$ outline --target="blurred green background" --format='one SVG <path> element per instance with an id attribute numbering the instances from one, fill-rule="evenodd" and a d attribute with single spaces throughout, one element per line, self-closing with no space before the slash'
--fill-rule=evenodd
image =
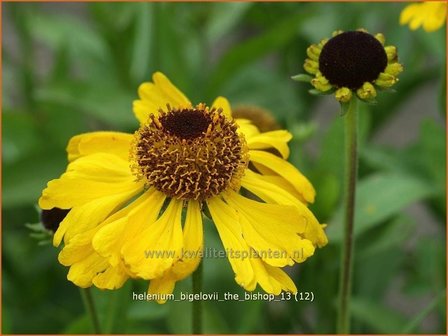
<path id="1" fill-rule="evenodd" d="M 329 245 L 305 263 L 290 270 L 299 291 L 313 291 L 315 302 L 205 302 L 204 320 L 206 333 L 335 333 L 337 287 L 341 238 L 341 199 L 343 163 L 343 135 L 339 107 L 333 97 L 315 97 L 308 94 L 309 85 L 292 81 L 289 77 L 301 72 L 307 46 L 329 36 L 335 29 L 350 30 L 363 27 L 374 33 L 383 31 L 388 43 L 396 45 L 405 68 L 394 94 L 381 94 L 376 106 L 364 106 L 360 116 L 361 138 L 359 183 L 356 224 L 356 249 L 352 307 L 353 333 L 445 333 L 445 257 L 446 178 L 445 79 L 445 28 L 433 33 L 411 31 L 397 22 L 405 3 L 74 3 L 55 4 L 6 3 L 3 7 L 2 26 L 3 30 L 2 185 L 2 237 L 3 333 L 91 333 L 92 329 L 77 288 L 66 279 L 67 270 L 57 262 L 57 249 L 49 245 L 39 246 L 24 223 L 38 222 L 37 199 L 48 181 L 59 176 L 66 167 L 65 146 L 72 135 L 93 130 L 114 130 L 133 132 L 138 126 L 131 109 L 139 83 L 150 80 L 153 71 L 161 70 L 195 102 L 211 103 L 218 94 L 228 97 L 233 105 L 250 104 L 269 109 L 281 125 L 294 133 L 291 159 L 312 181 L 317 191 L 317 199 L 312 208 L 319 221 L 328 223 Z M 164 305 L 132 301 L 132 292 L 143 293 L 148 285 L 143 281 L 135 281 L 114 292 L 93 290 L 103 331 L 109 333 L 190 333 L 191 302 L 169 302 Z M 205 259 L 205 291 L 244 293 L 235 283 L 228 261 L 220 259 Z M 210 222 L 206 227 L 206 247 L 222 248 L 215 229 Z M 191 291 L 191 279 L 178 283 L 176 291 Z"/>

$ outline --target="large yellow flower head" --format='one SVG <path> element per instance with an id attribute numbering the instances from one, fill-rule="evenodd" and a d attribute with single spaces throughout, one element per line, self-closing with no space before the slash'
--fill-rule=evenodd
<path id="1" fill-rule="evenodd" d="M 258 284 L 268 293 L 279 294 L 282 290 L 296 292 L 295 284 L 281 268 L 302 262 L 314 254 L 315 248 L 324 246 L 328 241 L 322 227 L 306 205 L 314 200 L 315 192 L 311 184 L 296 168 L 286 161 L 289 154 L 288 142 L 292 137 L 287 131 L 281 130 L 262 133 L 248 120 L 233 119 L 229 103 L 224 97 L 218 97 L 210 108 L 204 104 L 193 105 L 162 73 L 155 73 L 152 82 L 142 84 L 139 89 L 140 99 L 134 102 L 134 112 L 141 125 L 134 135 L 115 132 L 92 132 L 73 137 L 67 147 L 69 163 L 66 171 L 60 178 L 50 181 L 39 200 L 40 207 L 45 211 L 64 209 L 60 217 L 64 218 L 55 232 L 53 242 L 56 247 L 65 242 L 58 261 L 69 267 L 68 279 L 80 287 L 94 286 L 105 289 L 119 289 L 128 278 L 150 279 L 149 294 L 167 294 L 172 292 L 176 282 L 190 275 L 200 263 L 203 250 L 203 212 L 210 215 L 221 239 L 238 284 L 251 292 Z"/>
<path id="2" fill-rule="evenodd" d="M 437 30 L 441 28 L 446 21 L 447 13 L 447 6 L 448 6 L 446 1 L 432 1 L 428 2 L 416 3 L 406 6 L 401 13 L 400 18 L 400 24 L 403 25 L 409 24 L 410 30 L 415 30 L 422 26 L 426 32 L 432 32 Z"/>
<path id="3" fill-rule="evenodd" d="M 304 63 L 304 70 L 315 77 L 311 78 L 304 76 L 297 76 L 299 80 L 305 80 L 310 82 L 318 93 L 327 94 L 333 94 L 338 101 L 345 103 L 349 101 L 356 95 L 359 99 L 370 102 L 375 100 L 377 89 L 388 89 L 398 81 L 398 75 L 404 69 L 398 61 L 397 50 L 395 46 L 384 46 L 385 38 L 383 34 L 372 35 L 361 29 L 356 31 L 336 31 L 331 39 L 324 39 L 320 43 L 311 45 L 307 50 L 307 58 Z"/>

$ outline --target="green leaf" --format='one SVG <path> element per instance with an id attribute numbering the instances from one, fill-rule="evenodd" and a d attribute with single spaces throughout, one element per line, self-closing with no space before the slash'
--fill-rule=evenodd
<path id="1" fill-rule="evenodd" d="M 64 334 L 91 334 L 92 332 L 91 321 L 88 315 L 84 314 L 69 324 L 64 331 Z"/>
<path id="2" fill-rule="evenodd" d="M 356 261 L 365 260 L 362 258 L 372 258 L 386 251 L 400 246 L 411 237 L 415 230 L 417 224 L 415 220 L 403 215 L 388 223 L 380 227 L 367 237 L 361 236 L 357 243 L 360 246 L 364 246 L 356 254 Z"/>
<path id="3" fill-rule="evenodd" d="M 24 159 L 18 161 L 13 164 L 3 166 L 3 207 L 8 208 L 22 206 L 35 203 L 40 196 L 48 181 L 58 177 L 64 170 L 66 162 L 63 153 L 56 155 L 49 154 L 30 156 Z"/>
<path id="4" fill-rule="evenodd" d="M 394 174 L 383 174 L 369 177 L 359 182 L 357 190 L 354 233 L 357 236 L 399 212 L 408 205 L 428 197 L 432 195 L 434 191 L 429 185 L 414 177 Z M 342 226 L 343 211 L 340 207 L 328 228 L 327 233 L 329 240 L 333 243 L 341 243 L 343 235 L 343 224 Z"/>
<path id="5" fill-rule="evenodd" d="M 341 187 L 339 182 L 337 178 L 334 174 L 328 173 L 312 173 L 310 176 L 312 182 L 316 190 L 318 190 L 315 203 L 310 206 L 311 209 L 321 221 L 326 221 L 330 216 L 333 212 L 338 202 L 341 191 Z"/>
<path id="6" fill-rule="evenodd" d="M 298 28 L 303 24 L 304 20 L 309 14 L 306 10 L 300 12 L 292 13 L 289 17 L 279 20 L 278 24 L 270 28 L 261 34 L 238 45 L 231 49 L 223 56 L 215 67 L 215 71 L 211 74 L 208 91 L 208 96 L 214 96 L 221 86 L 238 71 L 245 66 L 270 52 L 276 51 L 284 45 L 291 41 L 297 33 Z"/>
<path id="7" fill-rule="evenodd" d="M 239 104 L 246 105 L 255 105 L 267 109 L 273 114 L 277 121 L 290 120 L 297 120 L 299 116 L 301 104 L 300 100 L 296 97 L 294 87 L 286 77 L 283 77 L 274 71 L 264 69 L 261 65 L 255 64 L 245 68 L 232 78 L 223 89 L 221 93 L 231 101 L 233 107 Z"/>
<path id="8" fill-rule="evenodd" d="M 251 6 L 253 6 L 253 3 L 247 2 L 230 2 L 226 3 L 222 2 L 215 2 L 217 3 L 212 3 L 211 12 L 208 17 L 206 31 L 206 37 L 208 41 L 215 41 L 223 37 L 229 32 L 237 25 L 241 23 L 243 17 Z"/>
<path id="9" fill-rule="evenodd" d="M 103 333 L 108 334 L 121 333 L 125 333 L 128 321 L 127 320 L 127 311 L 129 306 L 133 303 L 132 298 L 132 291 L 131 293 L 132 283 L 128 280 L 121 288 L 111 291 L 105 291 L 94 288 L 91 289 L 99 319 L 99 323 Z"/>
<path id="10" fill-rule="evenodd" d="M 131 305 L 127 312 L 129 320 L 142 321 L 152 321 L 160 319 L 165 318 L 168 312 L 168 304 L 161 305 L 153 301 L 134 301 Z"/>
<path id="11" fill-rule="evenodd" d="M 407 320 L 404 316 L 389 308 L 379 304 L 360 297 L 351 297 L 351 313 L 354 320 L 364 323 L 373 329 L 376 333 L 397 333 L 401 331 Z"/>
<path id="12" fill-rule="evenodd" d="M 55 83 L 49 86 L 43 87 L 37 90 L 36 97 L 40 102 L 64 105 L 74 110 L 80 110 L 86 114 L 96 118 L 108 125 L 112 125 L 120 130 L 124 130 L 137 127 L 137 122 L 132 111 L 132 102 L 136 96 L 115 86 L 100 81 L 88 83 Z"/>
<path id="13" fill-rule="evenodd" d="M 41 143 L 41 141 L 35 120 L 34 120 L 33 115 L 19 112 L 14 112 L 4 111 L 2 114 L 2 121 L 3 125 L 2 130 L 2 154 L 3 164 L 10 164 L 31 154 Z"/>
<path id="14" fill-rule="evenodd" d="M 153 46 L 153 27 L 151 24 L 153 17 L 153 4 L 144 2 L 136 4 L 139 10 L 135 12 L 135 30 L 130 72 L 130 75 L 135 82 L 142 82 L 149 75 L 141 69 L 147 69 L 150 61 L 151 61 L 151 54 Z"/>
<path id="15" fill-rule="evenodd" d="M 225 318 L 222 314 L 217 308 L 216 304 L 208 301 L 202 302 L 204 315 L 203 321 L 204 325 L 204 332 L 207 334 L 228 334 L 230 331 Z"/>
<path id="16" fill-rule="evenodd" d="M 96 32 L 87 25 L 74 16 L 65 14 L 51 15 L 41 13 L 34 10 L 27 18 L 27 24 L 31 32 L 35 38 L 41 41 L 54 50 L 59 50 L 62 46 L 67 45 L 74 58 L 78 56 L 84 57 L 89 55 L 98 59 L 104 59 L 107 55 L 107 48 L 104 42 Z"/>
<path id="17" fill-rule="evenodd" d="M 192 321 L 191 317 L 192 311 L 192 303 L 187 301 L 169 301 L 165 304 L 168 305 L 167 325 L 170 333 L 175 334 L 186 334 L 191 333 L 192 329 Z M 185 293 L 190 292 L 191 294 L 191 283 L 187 283 L 185 280 L 181 282 L 176 284 L 175 297 L 179 297 L 179 293 L 181 292 Z"/>
<path id="18" fill-rule="evenodd" d="M 309 83 L 313 78 L 312 76 L 305 74 L 299 74 L 291 77 L 292 80 L 296 81 Z"/>

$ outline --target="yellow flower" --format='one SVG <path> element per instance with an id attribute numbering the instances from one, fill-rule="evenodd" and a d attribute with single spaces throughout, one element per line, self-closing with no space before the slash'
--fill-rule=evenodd
<path id="1" fill-rule="evenodd" d="M 320 43 L 311 45 L 307 50 L 307 58 L 304 63 L 304 70 L 314 77 L 306 75 L 297 75 L 295 79 L 310 82 L 318 92 L 325 94 L 334 94 L 335 98 L 342 103 L 347 103 L 356 95 L 360 100 L 373 101 L 377 94 L 376 90 L 388 88 L 395 84 L 398 80 L 397 75 L 403 71 L 403 67 L 398 61 L 397 51 L 395 46 L 384 46 L 385 38 L 383 34 L 372 35 L 362 29 L 347 32 L 335 31 L 331 39 L 324 39 Z"/>
<path id="2" fill-rule="evenodd" d="M 404 8 L 400 15 L 400 24 L 403 25 L 409 24 L 410 30 L 415 30 L 422 26 L 426 32 L 432 32 L 437 30 L 443 26 L 446 21 L 447 11 L 447 3 L 444 1 L 433 1 L 429 2 L 415 3 Z"/>
<path id="3" fill-rule="evenodd" d="M 317 248 L 328 244 L 323 228 L 306 205 L 314 200 L 315 192 L 309 181 L 293 166 L 288 163 L 290 132 L 279 130 L 262 133 L 248 120 L 233 119 L 229 103 L 225 98 L 219 96 L 209 108 L 204 104 L 193 105 L 162 73 L 154 73 L 153 82 L 143 83 L 139 88 L 140 99 L 134 102 L 134 112 L 141 125 L 134 135 L 116 132 L 92 132 L 73 137 L 67 146 L 69 164 L 65 173 L 58 179 L 50 181 L 39 200 L 40 207 L 45 210 L 57 208 L 70 210 L 55 232 L 53 243 L 58 246 L 65 241 L 58 258 L 61 264 L 69 266 L 68 279 L 80 287 L 94 286 L 104 289 L 120 288 L 128 278 L 150 279 L 149 294 L 171 294 L 176 282 L 190 275 L 200 263 L 204 246 L 202 213 L 210 214 L 220 237 L 235 275 L 236 282 L 248 291 L 254 290 L 258 284 L 268 293 L 279 294 L 282 290 L 296 292 L 295 284 L 281 268 L 305 261 Z M 241 195 L 240 191 L 250 192 L 251 199 Z M 163 296 L 157 301 L 165 302 Z"/>

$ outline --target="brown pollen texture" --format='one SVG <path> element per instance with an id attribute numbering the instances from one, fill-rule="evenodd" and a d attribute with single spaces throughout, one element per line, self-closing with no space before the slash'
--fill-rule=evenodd
<path id="1" fill-rule="evenodd" d="M 132 167 L 138 178 L 146 178 L 148 186 L 153 186 L 166 195 L 173 198 L 202 200 L 215 196 L 229 188 L 238 189 L 240 179 L 247 167 L 247 153 L 246 144 L 243 136 L 237 133 L 237 126 L 234 121 L 227 118 L 218 109 L 209 110 L 204 104 L 200 104 L 193 109 L 172 109 L 168 106 L 168 112 L 160 111 L 158 116 L 151 115 L 149 123 L 141 127 L 136 133 L 136 143 L 132 154 L 135 159 L 136 165 Z"/>

